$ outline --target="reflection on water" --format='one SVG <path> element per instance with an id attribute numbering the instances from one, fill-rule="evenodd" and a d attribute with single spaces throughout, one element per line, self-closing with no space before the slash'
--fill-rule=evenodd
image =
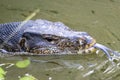
<path id="1" fill-rule="evenodd" d="M 18 76 L 23 76 L 25 74 L 30 74 L 37 78 L 38 80 L 42 79 L 40 80 L 83 80 L 81 79 L 90 80 L 118 80 L 120 77 L 119 78 L 120 72 L 119 73 L 120 67 L 120 58 L 115 56 L 114 57 L 114 63 L 110 62 L 105 55 L 99 56 L 101 55 L 94 54 L 90 54 L 92 55 L 88 55 L 66 56 L 57 56 L 59 57 L 53 56 L 45 56 L 23 57 L 18 56 L 16 57 L 10 57 L 5 59 L 5 58 L 0 60 L 0 62 L 4 63 L 8 63 L 9 61 L 9 64 L 5 66 L 3 64 L 2 66 L 7 72 L 7 74 L 6 79 L 13 80 L 17 80 L 18 78 Z M 25 58 L 29 58 L 31 61 L 31 65 L 26 68 L 22 69 L 16 68 L 15 66 L 11 66 L 11 64 L 16 62 L 16 60 L 27 59 Z M 13 74 L 12 78 L 11 75 L 11 74 Z"/>

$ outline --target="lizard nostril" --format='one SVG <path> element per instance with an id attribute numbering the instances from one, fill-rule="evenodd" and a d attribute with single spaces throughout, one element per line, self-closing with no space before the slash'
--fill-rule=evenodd
<path id="1" fill-rule="evenodd" d="M 80 39 L 79 42 L 79 43 L 81 47 L 84 43 L 82 42 L 84 41 Z"/>
<path id="2" fill-rule="evenodd" d="M 82 38 L 80 38 L 79 41 L 80 46 L 84 45 L 88 44 L 87 43 L 86 39 Z"/>

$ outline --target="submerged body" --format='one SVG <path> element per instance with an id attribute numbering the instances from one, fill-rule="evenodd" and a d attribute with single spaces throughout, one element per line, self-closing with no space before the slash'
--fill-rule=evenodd
<path id="1" fill-rule="evenodd" d="M 74 54 L 85 53 L 93 51 L 97 48 L 102 50 L 110 59 L 110 56 L 109 51 L 116 54 L 117 53 L 108 48 L 100 44 L 96 43 L 95 39 L 91 37 L 88 33 L 84 32 L 80 32 L 72 30 L 68 27 L 62 23 L 60 22 L 53 22 L 45 20 L 37 19 L 39 20 L 30 20 L 23 25 L 21 27 L 22 22 L 17 22 L 2 24 L 0 24 L 0 48 L 2 49 L 9 53 L 10 52 L 30 52 L 36 54 Z"/>

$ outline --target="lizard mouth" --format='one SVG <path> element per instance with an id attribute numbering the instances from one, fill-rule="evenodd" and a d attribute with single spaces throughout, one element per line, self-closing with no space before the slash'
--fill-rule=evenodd
<path id="1" fill-rule="evenodd" d="M 95 51 L 99 50 L 103 51 L 104 55 L 105 53 L 106 55 L 110 61 L 113 61 L 112 55 L 119 56 L 120 56 L 120 52 L 119 54 L 118 52 L 111 49 L 101 44 L 95 42 L 97 41 L 94 39 L 80 38 L 79 42 L 80 46 L 80 49 L 78 53 L 85 54 L 83 53 L 87 54 L 97 52 Z"/>
<path id="2" fill-rule="evenodd" d="M 83 37 L 79 39 L 79 43 L 80 47 L 78 53 L 81 54 L 87 54 L 92 53 L 96 50 L 95 47 L 92 47 L 96 44 L 96 40 L 92 38 L 84 37 Z"/>
<path id="3" fill-rule="evenodd" d="M 79 53 L 82 53 L 82 54 L 85 53 L 85 54 L 93 53 L 96 52 L 97 50 L 101 50 L 107 57 L 109 59 L 109 61 L 113 61 L 114 60 L 112 56 L 115 55 L 115 56 L 120 56 L 120 53 L 117 52 L 117 51 L 115 51 L 101 44 L 98 43 L 94 43 L 94 40 L 93 43 L 89 44 L 89 48 L 87 47 L 84 50 L 79 50 Z M 88 46 L 87 44 L 86 46 Z M 94 44 L 93 43 L 94 43 Z"/>
<path id="4" fill-rule="evenodd" d="M 87 49 L 93 46 L 96 42 L 96 40 L 94 39 L 88 39 L 84 37 L 79 39 L 80 49 Z"/>

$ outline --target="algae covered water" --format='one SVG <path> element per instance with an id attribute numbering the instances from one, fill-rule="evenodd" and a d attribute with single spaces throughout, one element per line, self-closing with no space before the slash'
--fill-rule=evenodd
<path id="1" fill-rule="evenodd" d="M 44 19 L 52 21 L 58 21 L 62 22 L 73 29 L 79 31 L 83 31 L 87 32 L 96 39 L 97 42 L 105 45 L 113 49 L 113 50 L 120 51 L 120 46 L 119 48 L 120 42 L 120 31 L 119 33 L 120 25 L 120 1 L 118 0 L 66 0 L 17 0 L 0 0 L 0 23 L 12 22 L 25 20 L 34 10 L 39 9 L 39 13 L 38 13 L 31 19 Z M 102 52 L 99 52 L 99 54 L 91 54 L 87 55 L 71 56 L 22 56 L 12 57 L 0 58 L 0 63 L 2 68 L 6 71 L 5 80 L 18 80 L 18 79 L 26 74 L 29 74 L 35 77 L 36 79 L 41 80 L 93 80 L 119 80 L 120 70 L 119 72 L 120 66 L 120 61 L 119 57 L 116 57 L 115 64 L 112 64 Z M 14 64 L 19 61 L 26 59 L 30 60 L 30 65 L 25 68 L 17 68 L 15 65 L 11 66 L 9 65 Z M 2 65 L 5 64 L 7 65 Z"/>

